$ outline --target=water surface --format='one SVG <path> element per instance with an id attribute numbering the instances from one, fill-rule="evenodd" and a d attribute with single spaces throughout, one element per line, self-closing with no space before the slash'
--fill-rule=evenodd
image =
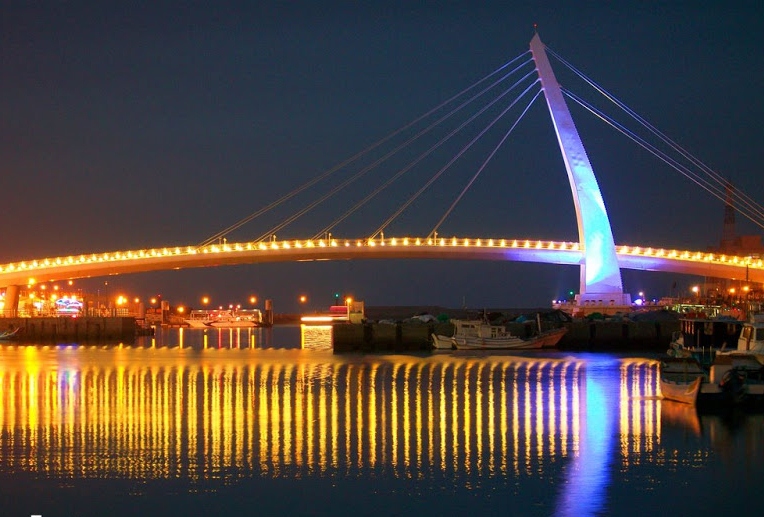
<path id="1" fill-rule="evenodd" d="M 764 475 L 763 415 L 699 415 L 689 407 L 660 400 L 656 361 L 649 356 L 557 353 L 491 354 L 457 352 L 414 355 L 333 355 L 329 327 L 269 329 L 168 330 L 130 345 L 72 345 L 8 344 L 0 346 L 0 488 L 2 515 L 264 515 L 398 514 L 637 515 L 653 512 L 700 514 L 744 510 L 751 500 L 734 495 L 754 494 Z"/>

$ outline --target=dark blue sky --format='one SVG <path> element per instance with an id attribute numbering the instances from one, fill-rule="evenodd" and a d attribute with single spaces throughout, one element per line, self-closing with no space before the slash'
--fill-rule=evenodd
<path id="1" fill-rule="evenodd" d="M 3 243 L 0 262 L 111 250 L 198 243 L 378 140 L 528 49 L 535 22 L 545 43 L 753 198 L 764 200 L 762 130 L 764 78 L 764 9 L 759 2 L 648 2 L 479 2 L 296 2 L 144 2 L 116 7 L 98 2 L 12 2 L 4 4 L 0 18 L 0 162 L 3 181 Z M 578 268 L 527 264 L 442 261 L 270 264 L 121 276 L 109 279 L 110 287 L 143 296 L 159 293 L 176 303 L 197 304 L 202 294 L 211 294 L 214 304 L 242 301 L 251 294 L 273 299 L 277 310 L 294 311 L 298 294 L 307 293 L 315 307 L 329 304 L 333 291 L 351 294 L 370 305 L 417 304 L 482 307 L 543 306 L 578 284 Z M 581 110 L 571 107 L 608 206 L 616 242 L 700 249 L 719 243 L 724 204 Z M 578 240 L 570 189 L 545 105 L 537 102 L 443 227 L 440 234 Z M 426 234 L 483 159 L 475 156 L 460 166 L 461 176 L 437 184 L 386 234 Z M 334 235 L 356 237 L 371 233 L 444 162 L 393 187 L 376 206 L 335 230 Z M 279 233 L 279 238 L 309 237 L 358 199 L 345 194 Z M 682 289 L 694 280 L 676 275 L 623 272 L 625 290 L 664 296 L 675 280 Z M 307 197 L 235 232 L 228 240 L 252 240 L 309 201 Z M 739 216 L 738 233 L 762 233 Z M 561 84 L 575 89 L 553 59 Z M 86 289 L 96 289 L 104 280 L 79 282 Z M 460 148 L 444 148 L 445 159 Z"/>

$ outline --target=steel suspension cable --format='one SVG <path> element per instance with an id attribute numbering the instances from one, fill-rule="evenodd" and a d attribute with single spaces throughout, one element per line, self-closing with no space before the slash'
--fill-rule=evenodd
<path id="1" fill-rule="evenodd" d="M 508 106 L 495 118 L 475 137 L 466 145 L 458 153 L 412 196 L 370 236 L 371 239 L 375 238 L 382 231 L 423 193 L 430 186 L 478 140 L 499 120 L 536 84 L 541 80 L 539 78 L 532 83 Z"/>
<path id="2" fill-rule="evenodd" d="M 567 96 L 600 119 L 645 149 L 668 165 L 673 168 L 718 199 L 725 201 L 725 192 L 716 186 L 701 177 L 642 138 L 630 131 L 621 124 L 615 121 L 568 90 L 562 90 Z M 756 209 L 744 210 L 738 209 L 741 214 L 758 226 L 764 228 L 764 224 L 761 219 L 764 214 L 758 211 L 759 221 L 749 212 Z"/>
<path id="3" fill-rule="evenodd" d="M 368 153 L 431 115 L 465 94 L 522 58 L 531 51 L 525 51 L 502 65 L 479 80 L 411 121 L 359 152 L 336 165 L 313 179 L 300 186 L 273 202 L 215 234 L 200 243 L 198 247 L 206 246 L 228 234 L 314 185 Z"/>
<path id="4" fill-rule="evenodd" d="M 279 231 L 293 222 L 362 177 L 374 168 L 388 159 L 399 151 L 407 146 L 446 120 L 515 73 L 533 60 L 527 60 L 508 73 L 468 99 L 448 113 L 384 155 L 362 169 L 357 173 L 335 187 L 329 192 L 320 198 L 309 204 L 260 236 L 256 241 L 260 241 Z"/>
<path id="5" fill-rule="evenodd" d="M 438 148 L 500 100 L 534 74 L 535 70 L 529 72 L 517 81 L 502 93 L 474 114 L 416 158 L 384 183 L 361 200 L 329 225 L 316 234 L 313 238 L 317 238 L 335 227 L 385 189 Z"/>
<path id="6" fill-rule="evenodd" d="M 531 106 L 543 91 L 540 89 L 530 101 L 522 112 L 482 164 L 454 201 L 428 235 L 429 238 L 437 235 L 437 231 L 469 189 L 487 165 L 493 158 L 496 153 L 528 111 Z"/>
<path id="7" fill-rule="evenodd" d="M 551 54 L 580 78 L 638 122 L 650 132 L 718 183 L 726 188 L 730 182 L 694 156 L 625 104 L 563 58 L 552 50 L 546 47 L 549 53 Z M 764 212 L 764 207 L 744 192 L 734 188 L 731 195 L 758 214 Z M 759 226 L 763 222 L 757 222 Z"/>

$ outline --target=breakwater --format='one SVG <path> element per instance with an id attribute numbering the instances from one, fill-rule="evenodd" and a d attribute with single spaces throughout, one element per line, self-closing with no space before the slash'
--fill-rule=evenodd
<path id="1" fill-rule="evenodd" d="M 554 324 L 546 323 L 542 324 L 542 330 L 546 331 L 552 328 L 565 327 L 569 330 L 555 348 L 562 350 L 581 351 L 616 350 L 643 350 L 658 351 L 667 349 L 670 343 L 672 333 L 679 330 L 679 322 L 671 320 L 665 321 L 577 321 Z M 335 324 L 333 328 L 333 345 L 335 353 L 360 352 L 394 352 L 427 351 L 432 349 L 432 334 L 453 335 L 454 327 L 451 323 L 434 323 L 403 322 L 394 324 L 378 323 L 350 324 L 346 323 Z M 531 337 L 537 330 L 536 323 L 510 323 L 506 325 L 507 331 L 522 338 Z"/>
<path id="2" fill-rule="evenodd" d="M 137 327 L 135 318 L 131 317 L 37 317 L 33 318 L 0 318 L 0 331 L 20 329 L 16 338 L 27 342 L 51 342 L 60 343 L 67 342 L 132 341 L 136 338 Z"/>

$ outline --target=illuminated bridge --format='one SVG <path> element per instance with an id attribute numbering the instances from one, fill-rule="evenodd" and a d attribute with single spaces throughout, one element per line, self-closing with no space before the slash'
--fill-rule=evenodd
<path id="1" fill-rule="evenodd" d="M 40 259 L 0 265 L 0 281 L 4 285 L 23 285 L 71 279 L 175 269 L 275 262 L 368 259 L 452 259 L 503 260 L 570 265 L 579 265 L 585 257 L 579 243 L 493 238 L 420 238 L 412 237 L 372 239 L 342 239 L 294 240 L 214 244 L 201 247 L 191 246 L 134 250 Z M 764 282 L 764 264 L 760 258 L 729 256 L 706 252 L 619 245 L 616 250 L 619 267 L 630 269 L 673 272 L 721 278 L 748 279 L 753 282 Z"/>
<path id="2" fill-rule="evenodd" d="M 656 248 L 638 245 L 616 245 L 602 195 L 587 155 L 564 98 L 568 97 L 718 198 L 727 201 L 732 193 L 742 214 L 755 222 L 763 220 L 764 209 L 731 188 L 729 184 L 610 95 L 606 97 L 699 168 L 712 179 L 704 179 L 684 165 L 664 153 L 558 84 L 547 56 L 548 51 L 602 94 L 602 89 L 546 47 L 536 34 L 530 43 L 530 49 L 439 106 L 437 110 L 493 77 L 500 77 L 444 116 L 350 178 L 336 183 L 336 188 L 315 202 L 307 205 L 274 229 L 251 241 L 229 242 L 226 238 L 231 232 L 280 203 L 313 186 L 366 152 L 360 153 L 236 224 L 200 243 L 185 246 L 91 253 L 68 256 L 31 259 L 0 265 L 0 287 L 6 287 L 6 309 L 17 307 L 19 286 L 62 280 L 164 270 L 273 262 L 375 259 L 455 259 L 533 262 L 579 266 L 581 271 L 577 303 L 621 307 L 630 305 L 630 296 L 623 291 L 621 269 L 670 272 L 764 283 L 764 266 L 760 257 L 731 256 L 699 251 Z M 536 99 L 543 94 L 546 101 L 566 168 L 574 204 L 578 230 L 578 242 L 562 242 L 502 236 L 465 237 L 442 235 L 441 225 Z M 278 240 L 274 236 L 287 225 L 365 174 L 378 164 L 505 80 L 512 80 L 513 75 L 519 79 L 465 122 L 351 208 L 342 216 L 310 238 Z M 376 231 L 360 238 L 340 238 L 336 226 L 366 202 L 391 185 L 454 134 L 490 108 L 496 111 L 500 100 L 512 90 L 521 91 L 511 103 Z M 383 230 L 426 189 L 480 137 L 524 98 L 529 97 L 525 108 L 437 224 L 428 235 L 385 237 Z M 433 110 L 367 149 L 373 149 L 437 111 Z"/>

